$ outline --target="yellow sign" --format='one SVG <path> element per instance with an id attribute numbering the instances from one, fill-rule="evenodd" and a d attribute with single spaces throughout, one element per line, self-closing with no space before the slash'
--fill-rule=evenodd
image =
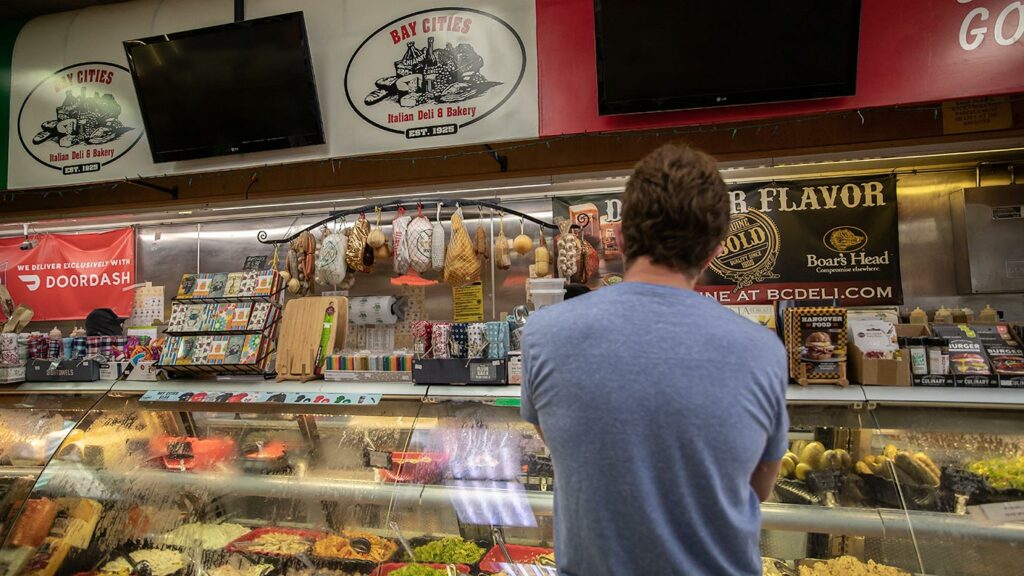
<path id="1" fill-rule="evenodd" d="M 1012 128 L 1013 122 L 1011 105 L 1008 97 L 994 97 L 981 99 L 952 101 L 943 103 L 943 133 L 950 134 L 987 131 Z"/>
<path id="2" fill-rule="evenodd" d="M 452 291 L 453 313 L 453 321 L 458 322 L 481 322 L 484 320 L 483 291 L 482 282 L 479 281 L 465 286 L 457 287 L 453 287 Z"/>

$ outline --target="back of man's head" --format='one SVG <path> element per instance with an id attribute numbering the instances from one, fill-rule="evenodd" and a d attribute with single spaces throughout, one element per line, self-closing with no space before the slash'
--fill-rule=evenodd
<path id="1" fill-rule="evenodd" d="M 730 207 L 728 190 L 719 173 L 715 161 L 707 154 L 684 145 L 668 144 L 654 151 L 637 163 L 625 187 L 622 226 L 624 250 L 628 265 L 641 257 L 647 257 L 653 263 L 690 276 L 697 276 L 725 236 L 730 216 Z"/>

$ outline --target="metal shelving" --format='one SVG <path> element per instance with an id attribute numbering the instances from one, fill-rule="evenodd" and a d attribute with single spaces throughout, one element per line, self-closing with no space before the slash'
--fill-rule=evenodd
<path id="1" fill-rule="evenodd" d="M 234 474 L 226 482 L 224 473 L 186 473 L 157 470 L 135 470 L 122 473 L 87 469 L 79 465 L 57 462 L 46 468 L 47 490 L 63 491 L 91 484 L 102 490 L 116 492 L 118 485 L 145 486 L 151 490 L 173 490 L 200 489 L 240 496 L 280 497 L 307 500 L 345 500 L 363 502 L 386 502 L 390 500 L 433 506 L 450 506 L 454 500 L 478 503 L 528 505 L 536 515 L 550 515 L 553 511 L 553 493 L 525 491 L 514 481 L 509 482 L 510 489 L 504 489 L 497 483 L 483 487 L 384 483 L 310 473 L 303 477 Z M 869 508 L 843 508 L 767 503 L 761 506 L 763 529 L 867 537 L 909 537 L 912 529 L 915 537 L 957 541 L 984 541 L 1024 546 L 1024 525 L 985 526 L 968 517 L 952 514 Z M 92 477 L 95 483 L 82 483 L 83 475 Z"/>

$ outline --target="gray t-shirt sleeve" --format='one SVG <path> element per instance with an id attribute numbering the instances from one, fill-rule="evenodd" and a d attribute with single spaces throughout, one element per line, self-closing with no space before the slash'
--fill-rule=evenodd
<path id="1" fill-rule="evenodd" d="M 533 366 L 531 361 L 530 346 L 526 338 L 524 336 L 522 347 L 522 376 L 520 413 L 522 418 L 526 421 L 539 426 L 539 417 L 537 413 L 534 401 L 534 397 L 535 383 L 532 375 L 533 371 Z"/>
<path id="2" fill-rule="evenodd" d="M 771 391 L 773 395 L 771 399 L 773 412 L 772 417 L 773 427 L 767 439 L 766 446 L 761 458 L 761 462 L 772 462 L 780 460 L 785 454 L 788 449 L 788 437 L 789 421 L 786 403 L 786 390 L 788 386 L 788 368 L 783 357 L 782 368 L 774 371 Z"/>

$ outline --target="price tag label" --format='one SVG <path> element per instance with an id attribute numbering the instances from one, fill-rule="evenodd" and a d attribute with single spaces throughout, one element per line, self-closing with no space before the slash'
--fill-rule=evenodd
<path id="1" fill-rule="evenodd" d="M 1024 522 L 1024 501 L 1018 501 L 1014 502 L 994 503 L 975 506 L 969 506 L 968 510 L 972 519 L 981 524 L 988 525 L 996 525 L 1008 523 Z"/>
<path id="2" fill-rule="evenodd" d="M 253 270 L 262 270 L 266 269 L 268 257 L 265 255 L 261 256 L 247 256 L 242 267 L 244 271 Z"/>
<path id="3" fill-rule="evenodd" d="M 496 366 L 492 363 L 474 363 L 470 365 L 470 382 L 489 382 L 494 381 L 497 377 L 497 371 Z"/>

